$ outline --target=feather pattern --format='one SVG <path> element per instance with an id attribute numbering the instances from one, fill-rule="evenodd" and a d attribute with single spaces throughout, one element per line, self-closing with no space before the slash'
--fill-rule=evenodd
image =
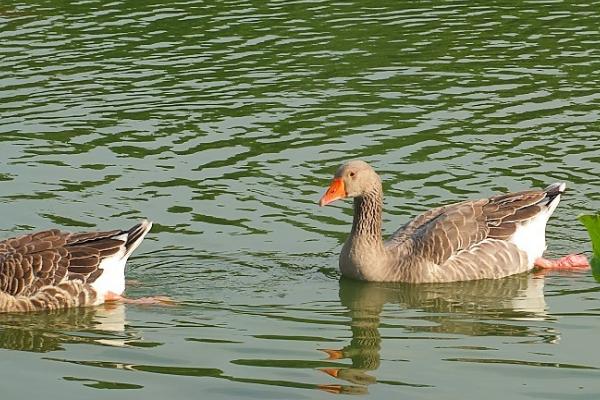
<path id="1" fill-rule="evenodd" d="M 545 227 L 548 219 L 556 207 L 565 188 L 565 183 L 556 183 L 543 190 L 532 190 L 493 196 L 489 198 L 455 203 L 430 210 L 418 216 L 395 232 L 384 242 L 381 235 L 382 192 L 380 179 L 372 168 L 362 161 L 352 161 L 339 168 L 334 179 L 343 179 L 347 197 L 354 197 L 354 221 L 351 233 L 340 253 L 340 269 L 342 274 L 357 279 L 373 281 L 444 282 L 499 278 L 533 269 L 533 261 L 542 256 L 545 246 Z M 321 202 L 327 204 L 326 194 Z"/>
<path id="2" fill-rule="evenodd" d="M 111 262 L 125 262 L 127 257 L 137 248 L 153 224 L 145 220 L 127 231 L 117 230 L 101 232 L 70 233 L 54 229 L 28 234 L 5 240 L 0 242 L 0 312 L 31 311 L 93 305 L 102 303 L 106 293 L 99 292 L 94 286 L 100 277 L 107 272 Z"/>

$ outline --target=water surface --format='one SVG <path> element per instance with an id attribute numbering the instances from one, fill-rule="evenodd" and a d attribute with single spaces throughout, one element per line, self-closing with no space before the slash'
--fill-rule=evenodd
<path id="1" fill-rule="evenodd" d="M 599 395 L 600 364 L 595 351 L 600 321 L 598 285 L 588 273 L 515 276 L 503 280 L 420 286 L 364 284 L 338 279 L 337 256 L 352 219 L 348 202 L 322 209 L 315 205 L 340 161 L 359 157 L 371 162 L 384 178 L 386 232 L 391 232 L 419 212 L 449 202 L 567 181 L 569 190 L 548 227 L 549 256 L 590 250 L 584 230 L 574 221 L 577 214 L 600 209 L 598 170 L 600 159 L 600 2 L 593 2 L 381 2 L 273 1 L 173 2 L 85 1 L 71 2 L 6 0 L 0 6 L 0 147 L 2 154 L 0 208 L 2 237 L 53 226 L 69 230 L 124 228 L 147 216 L 156 226 L 129 264 L 130 296 L 165 294 L 181 302 L 175 307 L 108 306 L 64 312 L 0 316 L 1 367 L 4 375 L 3 397 L 12 398 L 59 392 L 63 399 L 104 398 L 316 399 L 340 393 L 386 398 L 584 399 Z"/>

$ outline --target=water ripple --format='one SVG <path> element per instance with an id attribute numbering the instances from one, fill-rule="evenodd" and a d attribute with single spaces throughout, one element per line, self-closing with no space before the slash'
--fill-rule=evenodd
<path id="1" fill-rule="evenodd" d="M 129 277 L 142 283 L 129 289 L 130 295 L 167 294 L 181 301 L 179 306 L 166 310 L 131 307 L 117 330 L 107 333 L 95 328 L 103 316 L 50 316 L 58 326 L 25 318 L 0 322 L 4 348 L 54 354 L 51 375 L 46 360 L 35 360 L 53 385 L 83 385 L 87 388 L 133 389 L 159 395 L 176 380 L 184 394 L 197 395 L 197 387 L 180 378 L 195 376 L 217 380 L 205 384 L 211 397 L 311 398 L 330 393 L 374 393 L 389 397 L 401 387 L 405 396 L 465 397 L 458 389 L 476 379 L 492 383 L 484 394 L 473 388 L 473 396 L 510 392 L 512 398 L 528 397 L 527 389 L 536 385 L 557 395 L 590 394 L 587 374 L 572 381 L 585 389 L 539 379 L 555 366 L 589 367 L 590 374 L 599 366 L 576 343 L 593 343 L 598 296 L 594 281 L 585 274 L 518 277 L 493 284 L 428 287 L 355 285 L 338 282 L 337 253 L 349 229 L 351 209 L 347 204 L 320 210 L 316 203 L 340 161 L 360 157 L 372 163 L 384 178 L 386 232 L 391 232 L 415 214 L 444 203 L 566 181 L 569 189 L 548 227 L 549 255 L 588 250 L 586 232 L 572 221 L 577 214 L 599 209 L 598 168 L 600 157 L 598 2 L 487 4 L 463 2 L 410 3 L 387 0 L 373 5 L 302 0 L 257 2 L 238 0 L 209 4 L 200 1 L 136 4 L 88 0 L 59 5 L 47 0 L 31 3 L 9 0 L 0 4 L 0 146 L 3 156 L 1 207 L 6 235 L 47 227 L 110 229 L 144 217 L 155 220 L 154 230 L 130 264 Z M 495 368 L 529 366 L 528 386 Z M 100 357 L 96 347 L 114 350 Z M 533 353 L 522 353 L 526 342 Z"/>

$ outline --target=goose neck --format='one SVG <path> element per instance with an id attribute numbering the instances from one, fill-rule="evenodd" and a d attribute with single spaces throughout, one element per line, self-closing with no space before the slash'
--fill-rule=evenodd
<path id="1" fill-rule="evenodd" d="M 381 189 L 375 187 L 374 189 L 354 199 L 354 219 L 351 233 L 354 238 L 365 240 L 378 244 L 382 244 L 382 209 L 383 205 Z"/>

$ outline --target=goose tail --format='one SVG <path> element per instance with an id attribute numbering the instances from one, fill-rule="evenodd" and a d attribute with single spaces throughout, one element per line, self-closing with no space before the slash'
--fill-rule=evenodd
<path id="1" fill-rule="evenodd" d="M 126 232 L 127 236 L 125 244 L 125 253 L 123 257 L 125 259 L 127 259 L 135 249 L 139 246 L 146 235 L 152 227 L 152 222 L 146 219 L 144 219 L 138 224 L 134 226 L 128 231 Z"/>
<path id="2" fill-rule="evenodd" d="M 544 189 L 545 194 L 546 192 L 546 197 L 540 201 L 540 205 L 545 205 L 548 209 L 548 213 L 550 214 L 554 211 L 558 204 L 560 200 L 561 195 L 565 192 L 566 187 L 566 183 L 562 182 L 555 182 L 550 185 Z"/>

